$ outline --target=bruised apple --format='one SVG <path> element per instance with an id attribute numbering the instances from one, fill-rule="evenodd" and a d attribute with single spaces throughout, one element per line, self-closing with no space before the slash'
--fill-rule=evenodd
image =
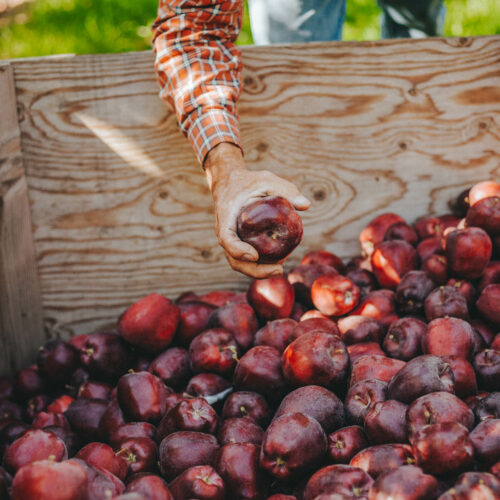
<path id="1" fill-rule="evenodd" d="M 258 251 L 260 263 L 273 263 L 278 262 L 288 256 L 301 241 L 303 232 L 302 223 L 300 217 L 289 201 L 282 197 L 273 196 L 260 199 L 243 208 L 237 219 L 237 233 L 241 240 L 253 246 Z"/>

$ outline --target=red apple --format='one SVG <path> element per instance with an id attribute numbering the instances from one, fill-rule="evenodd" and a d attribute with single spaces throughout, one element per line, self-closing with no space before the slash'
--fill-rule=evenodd
<path id="1" fill-rule="evenodd" d="M 360 295 L 360 290 L 351 280 L 338 274 L 326 274 L 316 279 L 311 288 L 311 298 L 314 305 L 319 311 L 328 316 L 340 316 L 349 313 L 357 305 Z"/>
<path id="2" fill-rule="evenodd" d="M 284 276 L 273 276 L 269 278 L 256 280 L 251 283 L 247 293 L 247 298 L 249 303 L 254 309 L 263 321 L 269 321 L 277 319 L 289 317 L 293 307 L 294 299 L 294 291 L 292 286 Z"/>
<path id="3" fill-rule="evenodd" d="M 266 426 L 270 419 L 270 409 L 268 404 L 264 398 L 259 394 L 255 392 L 241 391 L 232 393 L 226 400 L 222 412 L 222 418 L 226 419 L 242 417 L 249 417 L 262 427 Z"/>
<path id="4" fill-rule="evenodd" d="M 86 445 L 76 454 L 76 458 L 82 459 L 90 465 L 98 468 L 102 468 L 107 470 L 122 480 L 124 480 L 127 474 L 127 462 L 122 456 L 116 455 L 112 448 L 106 444 L 98 442 L 94 442 Z"/>
<path id="5" fill-rule="evenodd" d="M 377 245 L 372 255 L 371 260 L 373 271 L 380 285 L 385 288 L 394 289 L 399 285 L 403 276 L 408 272 L 416 269 L 418 262 L 417 254 L 412 245 L 402 240 L 388 240 Z"/>
<path id="6" fill-rule="evenodd" d="M 354 455 L 368 446 L 368 439 L 362 427 L 356 425 L 342 428 L 328 435 L 328 448 L 329 458 L 335 463 L 348 464 Z"/>
<path id="7" fill-rule="evenodd" d="M 172 342 L 180 317 L 179 307 L 173 303 L 167 298 L 157 293 L 152 293 L 131 305 L 123 314 L 119 320 L 118 329 L 120 334 L 127 342 L 148 352 L 156 353 L 164 349 Z"/>
<path id="8" fill-rule="evenodd" d="M 128 493 L 136 493 L 149 500 L 175 500 L 171 493 L 170 493 L 164 480 L 158 476 L 153 474 L 146 474 L 148 473 L 136 476 L 128 483 L 125 491 Z"/>
<path id="9" fill-rule="evenodd" d="M 361 468 L 374 479 L 388 471 L 393 470 L 405 465 L 410 465 L 415 463 L 415 459 L 411 446 L 404 444 L 382 444 L 369 447 L 361 451 L 352 458 L 350 462 L 351 466 Z"/>
<path id="10" fill-rule="evenodd" d="M 411 271 L 404 275 L 396 290 L 395 300 L 397 308 L 402 314 L 420 314 L 423 310 L 425 299 L 436 286 L 430 277 L 424 271 L 418 270 Z"/>
<path id="11" fill-rule="evenodd" d="M 386 232 L 391 225 L 397 222 L 405 222 L 403 218 L 393 213 L 384 213 L 373 219 L 362 231 L 360 235 L 360 239 L 361 245 L 364 255 L 371 256 L 376 246 L 383 241 Z"/>
<path id="12" fill-rule="evenodd" d="M 328 266 L 336 269 L 340 273 L 344 273 L 345 267 L 341 259 L 336 255 L 332 253 L 325 250 L 314 250 L 316 251 L 311 251 L 305 254 L 300 263 L 302 265 L 311 265 Z"/>
<path id="13" fill-rule="evenodd" d="M 195 498 L 198 500 L 225 500 L 225 487 L 224 482 L 217 472 L 209 465 L 192 466 L 184 471 L 169 484 L 169 489 L 175 500 L 189 500 Z"/>
<path id="14" fill-rule="evenodd" d="M 216 306 L 200 300 L 194 300 L 192 301 L 186 301 L 179 304 L 179 322 L 176 335 L 178 341 L 184 345 L 188 345 L 191 341 L 197 335 L 208 328 L 207 326 L 209 318 L 213 311 L 217 309 Z"/>
<path id="15" fill-rule="evenodd" d="M 241 240 L 253 246 L 258 251 L 260 263 L 276 263 L 287 257 L 301 241 L 303 232 L 302 223 L 300 217 L 289 201 L 282 197 L 276 196 L 270 196 L 258 200 L 243 208 L 237 219 L 237 233 Z"/>
<path id="16" fill-rule="evenodd" d="M 189 350 L 190 363 L 194 372 L 214 372 L 223 375 L 231 375 L 238 360 L 238 354 L 239 348 L 232 334 L 225 330 L 220 328 L 216 328 L 202 332 L 193 339 L 190 345 Z"/>
<path id="17" fill-rule="evenodd" d="M 492 284 L 487 286 L 483 289 L 477 302 L 476 301 L 476 306 L 482 317 L 486 320 L 500 327 L 500 284 Z"/>
<path id="18" fill-rule="evenodd" d="M 67 462 L 59 463 L 49 460 L 42 460 L 24 466 L 15 476 L 12 487 L 12 500 L 25 500 L 29 499 L 46 500 L 88 500 L 88 479 L 84 468 L 76 463 Z"/>
<path id="19" fill-rule="evenodd" d="M 255 338 L 255 345 L 267 345 L 275 348 L 282 353 L 291 341 L 291 336 L 298 322 L 290 318 L 284 318 L 268 322 L 264 327 L 257 331 Z"/>
<path id="20" fill-rule="evenodd" d="M 192 373 L 190 367 L 189 354 L 183 347 L 173 347 L 164 351 L 151 362 L 148 371 L 162 380 L 164 384 L 176 390 L 183 388 L 188 381 Z"/>
<path id="21" fill-rule="evenodd" d="M 484 181 L 479 183 L 478 183 L 471 188 L 468 195 L 469 201 L 470 206 L 474 206 L 477 202 L 485 198 L 496 196 L 500 196 L 500 183 L 493 181 Z"/>
<path id="22" fill-rule="evenodd" d="M 467 359 L 471 359 L 474 349 L 475 332 L 470 324 L 462 319 L 446 317 L 433 319 L 428 325 L 427 329 L 422 336 L 421 343 L 424 354 L 431 354 L 439 356 L 459 356 Z"/>

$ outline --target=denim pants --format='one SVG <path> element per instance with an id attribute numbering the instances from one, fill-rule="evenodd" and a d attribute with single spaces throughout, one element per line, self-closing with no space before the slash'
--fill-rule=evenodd
<path id="1" fill-rule="evenodd" d="M 339 40 L 342 35 L 342 28 L 345 18 L 346 0 L 249 0 L 250 19 L 254 41 L 259 45 L 274 43 L 286 43 Z M 445 11 L 443 0 L 377 0 L 382 10 L 381 26 L 383 38 L 419 38 L 427 36 L 439 36 L 443 25 Z"/>

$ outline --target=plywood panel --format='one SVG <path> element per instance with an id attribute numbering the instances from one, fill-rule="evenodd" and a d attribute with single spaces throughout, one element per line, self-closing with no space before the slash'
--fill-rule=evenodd
<path id="1" fill-rule="evenodd" d="M 229 268 L 214 236 L 211 199 L 201 171 L 188 144 L 178 130 L 174 117 L 159 100 L 151 53 L 126 54 L 42 59 L 14 63 L 20 120 L 34 226 L 34 236 L 42 289 L 45 323 L 52 333 L 68 335 L 90 331 L 114 320 L 130 302 L 154 290 L 174 297 L 186 289 L 242 288 L 247 281 Z M 445 212 L 447 200 L 477 180 L 500 177 L 499 154 L 500 120 L 500 36 L 463 39 L 438 39 L 360 43 L 339 43 L 243 48 L 243 92 L 239 106 L 246 157 L 250 169 L 269 169 L 297 183 L 314 204 L 304 216 L 305 239 L 290 261 L 291 266 L 307 250 L 323 246 L 346 258 L 359 252 L 356 235 L 372 217 L 386 210 L 396 211 L 412 221 L 421 214 Z"/>
<path id="2" fill-rule="evenodd" d="M 13 74 L 11 64 L 0 64 L 0 244 L 0 373 L 12 372 L 31 361 L 34 350 L 44 342 L 40 289 L 37 272 L 26 181 L 22 161 L 20 134 L 17 117 Z"/>

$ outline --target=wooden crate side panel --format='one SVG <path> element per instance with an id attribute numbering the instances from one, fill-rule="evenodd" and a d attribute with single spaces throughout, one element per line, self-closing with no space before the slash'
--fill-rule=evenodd
<path id="1" fill-rule="evenodd" d="M 34 233 L 41 282 L 46 325 L 52 333 L 67 335 L 88 332 L 106 323 L 112 324 L 128 303 L 152 291 L 160 291 L 173 298 L 182 291 L 245 287 L 246 280 L 229 268 L 214 236 L 211 198 L 202 173 L 186 140 L 179 132 L 174 117 L 159 100 L 151 52 L 115 55 L 71 57 L 15 63 L 16 81 L 24 153 L 33 211 Z M 239 106 L 243 141 L 249 168 L 266 168 L 297 183 L 314 204 L 303 217 L 305 229 L 304 241 L 290 261 L 291 266 L 308 249 L 325 247 L 346 258 L 358 252 L 357 234 L 372 217 L 384 211 L 396 211 L 411 221 L 421 214 L 445 212 L 448 199 L 478 180 L 500 177 L 499 157 L 500 113 L 500 36 L 465 39 L 437 39 L 367 43 L 344 43 L 244 48 L 243 92 Z"/>
<path id="2" fill-rule="evenodd" d="M 40 289 L 35 258 L 27 185 L 22 160 L 20 134 L 17 117 L 12 66 L 8 64 L 0 64 L 0 171 L 0 373 L 11 373 L 32 361 L 33 350 L 45 341 L 43 326 Z"/>

